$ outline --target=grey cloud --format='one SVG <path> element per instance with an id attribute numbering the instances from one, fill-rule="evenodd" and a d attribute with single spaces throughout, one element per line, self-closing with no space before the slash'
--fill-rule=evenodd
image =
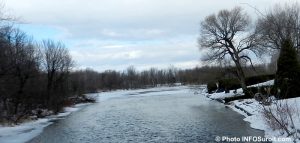
<path id="1" fill-rule="evenodd" d="M 199 32 L 199 23 L 205 16 L 218 11 L 221 9 L 231 8 L 238 5 L 245 7 L 245 9 L 255 15 L 255 11 L 251 8 L 240 3 L 247 3 L 263 11 L 272 4 L 290 0 L 227 0 L 225 1 L 215 0 L 121 0 L 7 0 L 6 4 L 13 14 L 32 25 L 43 25 L 57 29 L 62 32 L 54 39 L 59 39 L 68 43 L 72 54 L 79 67 L 91 67 L 99 70 L 103 70 L 107 68 L 114 69 L 118 69 L 125 68 L 129 65 L 134 65 L 140 68 L 147 68 L 151 66 L 158 67 L 166 67 L 172 64 L 183 68 L 195 66 L 199 63 L 200 53 L 197 46 L 197 36 Z"/>
<path id="2" fill-rule="evenodd" d="M 175 39 L 170 39 L 164 42 L 156 43 L 143 44 L 143 42 L 135 44 L 113 45 L 106 45 L 101 42 L 90 42 L 90 45 L 85 44 L 84 48 L 79 42 L 80 47 L 76 47 L 72 48 L 71 53 L 76 60 L 77 58 L 77 65 L 84 67 L 90 67 L 93 65 L 101 65 L 103 66 L 98 66 L 98 70 L 103 70 L 109 65 L 124 67 L 131 65 L 137 66 L 138 68 L 149 67 L 156 67 L 158 64 L 160 68 L 161 67 L 169 66 L 171 64 L 181 66 L 177 63 L 185 63 L 193 61 L 198 61 L 199 64 L 199 53 L 196 45 L 197 45 L 194 37 L 189 37 L 181 40 Z M 197 64 L 194 65 L 190 67 L 196 66 Z"/>

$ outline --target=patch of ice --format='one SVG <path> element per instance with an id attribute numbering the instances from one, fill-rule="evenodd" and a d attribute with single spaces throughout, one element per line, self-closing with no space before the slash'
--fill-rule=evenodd
<path id="1" fill-rule="evenodd" d="M 188 91 L 190 91 L 190 88 L 186 86 L 175 86 L 173 87 L 159 87 L 143 89 L 124 90 L 119 90 L 108 92 L 95 93 L 89 94 L 85 94 L 89 97 L 91 97 L 97 100 L 97 102 L 105 101 L 110 99 L 117 98 L 127 97 L 138 96 L 142 97 L 143 96 L 154 96 L 159 95 L 174 94 L 178 94 L 185 93 Z"/>
<path id="2" fill-rule="evenodd" d="M 42 132 L 44 127 L 48 126 L 49 125 L 53 123 L 49 122 L 49 119 L 38 119 L 38 120 L 31 122 L 25 123 L 12 127 L 1 127 L 0 130 L 0 142 L 3 143 L 19 143 L 26 142 L 30 140 Z"/>
<path id="3" fill-rule="evenodd" d="M 0 143 L 23 143 L 28 141 L 32 139 L 41 133 L 42 133 L 43 129 L 48 126 L 51 125 L 53 120 L 60 119 L 72 113 L 73 112 L 80 110 L 84 106 L 88 105 L 90 103 L 83 103 L 85 104 L 80 104 L 76 105 L 73 107 L 65 107 L 63 112 L 56 115 L 49 116 L 45 118 L 32 121 L 11 127 L 0 127 Z"/>

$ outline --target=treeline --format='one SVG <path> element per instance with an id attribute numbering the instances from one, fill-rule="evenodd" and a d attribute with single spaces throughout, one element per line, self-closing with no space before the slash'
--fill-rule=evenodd
<path id="1" fill-rule="evenodd" d="M 178 82 L 180 82 L 180 78 L 178 75 L 178 71 L 175 67 L 171 67 L 165 70 L 159 70 L 155 68 L 150 68 L 152 69 L 141 71 L 137 71 L 134 66 L 129 66 L 126 70 L 121 72 L 113 70 L 107 70 L 103 72 L 98 72 L 91 69 L 81 70 L 76 71 L 72 72 L 70 76 L 71 76 L 70 81 L 72 90 L 76 92 L 79 95 L 83 93 L 94 92 L 119 89 L 132 89 L 141 88 L 154 87 L 160 85 L 173 85 Z"/>
<path id="2" fill-rule="evenodd" d="M 48 109 L 57 113 L 63 106 L 64 101 L 71 93 L 68 85 L 70 72 L 73 62 L 68 51 L 62 43 L 49 40 L 45 40 L 39 43 L 34 42 L 33 38 L 16 28 L 9 26 L 2 26 L 0 29 L 0 121 L 17 121 L 25 116 L 29 115 L 32 110 L 37 109 Z"/>
<path id="3" fill-rule="evenodd" d="M 208 66 L 198 67 L 191 69 L 178 69 L 172 66 L 166 69 L 149 68 L 148 70 L 138 71 L 133 66 L 129 66 L 126 70 L 123 71 L 107 70 L 103 72 L 97 72 L 92 69 L 88 69 L 75 71 L 70 73 L 70 81 L 71 89 L 76 95 L 80 95 L 84 93 L 87 93 L 120 89 L 130 89 L 143 88 L 154 87 L 158 86 L 163 85 L 171 86 L 177 83 L 184 84 L 205 84 L 211 82 L 215 82 L 221 79 L 226 78 L 236 78 L 235 67 L 226 66 L 226 67 L 219 66 Z M 248 77 L 253 76 L 268 74 L 274 74 L 275 70 L 273 64 L 269 64 L 265 65 L 255 65 L 255 70 L 253 70 L 253 67 L 249 67 L 245 66 L 244 69 L 245 72 Z"/>
<path id="4" fill-rule="evenodd" d="M 198 67 L 191 69 L 179 70 L 178 73 L 179 78 L 181 83 L 186 84 L 204 84 L 212 82 L 216 82 L 219 80 L 229 78 L 236 78 L 237 76 L 236 70 L 234 66 L 215 65 L 213 66 L 206 66 Z M 276 64 L 273 62 L 266 64 L 261 64 L 253 65 L 253 67 L 248 65 L 245 65 L 242 67 L 245 72 L 246 77 L 249 77 L 261 75 L 274 74 L 276 70 Z"/>

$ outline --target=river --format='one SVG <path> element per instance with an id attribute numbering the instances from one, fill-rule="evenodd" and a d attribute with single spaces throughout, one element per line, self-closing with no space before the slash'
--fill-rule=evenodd
<path id="1" fill-rule="evenodd" d="M 263 132 L 258 130 L 252 129 L 247 122 L 243 121 L 243 116 L 227 108 L 222 104 L 215 101 L 211 101 L 200 94 L 194 94 L 192 90 L 187 87 L 179 88 L 163 88 L 159 89 L 134 92 L 126 92 L 126 94 L 98 102 L 94 104 L 86 106 L 79 111 L 75 112 L 63 119 L 57 120 L 52 124 L 44 129 L 42 133 L 27 143 L 90 143 L 111 142 L 115 143 L 120 142 L 160 142 L 164 143 L 169 142 L 215 142 L 215 136 L 239 137 L 244 136 L 263 136 Z M 122 92 L 117 92 L 112 95 L 122 94 Z M 100 95 L 103 96 L 110 96 L 108 95 Z"/>

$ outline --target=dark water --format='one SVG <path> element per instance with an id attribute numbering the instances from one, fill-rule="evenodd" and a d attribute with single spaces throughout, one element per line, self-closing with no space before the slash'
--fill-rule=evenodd
<path id="1" fill-rule="evenodd" d="M 155 92 L 156 96 L 128 96 L 121 98 L 115 98 L 102 102 L 87 106 L 81 110 L 73 113 L 64 119 L 60 120 L 44 129 L 43 133 L 32 140 L 28 143 L 79 143 L 134 142 L 138 143 L 143 142 L 195 142 L 205 143 L 210 142 L 215 142 L 215 136 L 263 136 L 263 132 L 256 130 L 250 128 L 248 123 L 243 121 L 243 117 L 230 109 L 226 108 L 221 104 L 214 101 L 209 101 L 203 96 L 199 95 L 195 95 L 191 92 L 180 92 L 177 94 L 168 94 L 165 92 Z"/>

